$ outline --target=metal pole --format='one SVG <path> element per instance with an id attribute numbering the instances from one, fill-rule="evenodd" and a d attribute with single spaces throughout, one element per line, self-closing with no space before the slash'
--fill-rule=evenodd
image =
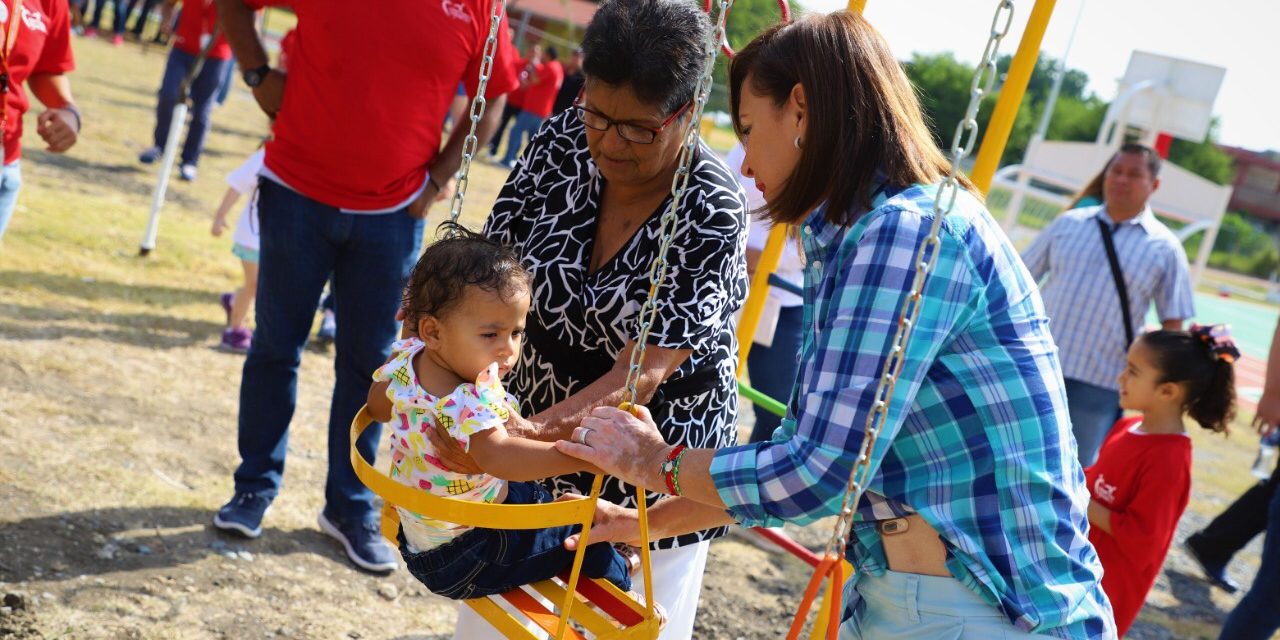
<path id="1" fill-rule="evenodd" d="M 1038 55 L 1041 43 L 1055 5 L 1056 0 L 1036 0 L 1020 43 L 1012 61 L 1003 86 L 984 135 L 970 178 L 981 193 L 988 191 L 1011 132 L 1018 109 L 1023 97 Z"/>
<path id="2" fill-rule="evenodd" d="M 1028 147 L 1028 150 L 1047 138 L 1047 133 L 1067 70 L 1067 63 L 1083 12 L 1085 0 L 1081 0 L 1064 52 L 1059 60 L 1053 82 L 1045 103 L 1037 128 Z M 1030 174 L 1024 171 L 1019 173 L 1015 187 L 1012 191 L 1008 207 L 1006 231 L 1011 231 L 1015 226 L 1023 204 L 1025 190 L 1030 180 Z M 1023 158 L 1023 165 L 1027 164 L 1027 157 Z"/>
<path id="3" fill-rule="evenodd" d="M 189 108 L 187 104 L 190 86 L 200 71 L 214 43 L 220 35 L 220 28 L 215 26 L 210 38 L 197 56 L 178 88 L 178 100 L 173 112 L 169 131 L 166 140 L 157 183 L 154 192 L 147 226 L 140 246 L 139 255 L 146 258 L 156 245 L 161 212 L 164 203 L 179 135 L 185 126 L 185 119 Z"/>

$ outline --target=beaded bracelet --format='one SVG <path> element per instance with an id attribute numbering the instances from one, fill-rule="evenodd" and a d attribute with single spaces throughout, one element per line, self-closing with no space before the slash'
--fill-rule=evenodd
<path id="1" fill-rule="evenodd" d="M 687 450 L 686 444 L 681 444 L 673 447 L 662 464 L 661 469 L 669 494 L 677 496 L 682 495 L 678 477 L 681 462 L 684 454 Z"/>

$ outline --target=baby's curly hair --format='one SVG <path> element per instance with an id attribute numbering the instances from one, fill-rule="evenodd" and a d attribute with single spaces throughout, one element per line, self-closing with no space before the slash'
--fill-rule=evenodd
<path id="1" fill-rule="evenodd" d="M 530 290 L 533 277 L 510 248 L 452 222 L 441 223 L 436 233 L 437 239 L 422 254 L 411 273 L 404 294 L 403 304 L 408 320 L 416 324 L 425 314 L 441 318 L 461 300 L 467 287 L 474 286 L 496 294 L 505 301 Z"/>

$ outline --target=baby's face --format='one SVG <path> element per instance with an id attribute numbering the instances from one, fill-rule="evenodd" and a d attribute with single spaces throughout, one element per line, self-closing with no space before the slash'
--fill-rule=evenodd
<path id="1" fill-rule="evenodd" d="M 500 376 L 504 376 L 514 367 L 519 355 L 530 303 L 529 291 L 524 290 L 505 300 L 496 293 L 472 286 L 466 288 L 463 299 L 448 312 L 440 322 L 440 340 L 437 352 L 457 375 L 467 381 L 475 381 L 478 375 L 492 363 L 498 363 Z"/>

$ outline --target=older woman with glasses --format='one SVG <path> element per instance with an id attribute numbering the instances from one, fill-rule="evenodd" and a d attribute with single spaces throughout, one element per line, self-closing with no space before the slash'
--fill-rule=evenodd
<path id="1" fill-rule="evenodd" d="M 695 3 L 676 0 L 613 0 L 599 7 L 583 41 L 585 85 L 573 108 L 552 118 L 534 135 L 503 188 L 484 230 L 491 237 L 514 247 L 535 277 L 525 345 L 519 364 L 505 382 L 527 418 L 507 425 L 513 434 L 545 440 L 566 439 L 594 407 L 620 403 L 637 327 L 637 314 L 647 294 L 649 267 L 659 248 L 659 219 L 670 204 L 670 191 L 684 137 L 710 25 Z M 701 448 L 718 448 L 736 444 L 735 314 L 745 297 L 746 198 L 725 163 L 704 145 L 694 157 L 669 256 L 671 265 L 647 348 L 638 396 L 659 418 L 665 440 Z M 690 638 L 709 541 L 726 531 L 715 527 L 657 541 L 653 557 L 655 597 L 669 615 L 663 637 Z M 583 474 L 548 480 L 554 492 L 588 493 L 592 476 Z M 634 489 L 607 477 L 601 497 L 622 506 L 634 503 Z M 483 637 L 482 623 L 465 608 L 454 637 Z M 454 450 L 445 463 L 465 471 L 469 463 Z"/>

